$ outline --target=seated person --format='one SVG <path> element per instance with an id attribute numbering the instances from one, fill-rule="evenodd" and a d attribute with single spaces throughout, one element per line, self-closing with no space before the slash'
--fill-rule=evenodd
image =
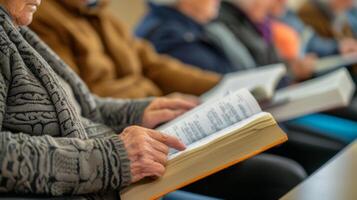
<path id="1" fill-rule="evenodd" d="M 270 19 L 268 18 L 269 8 L 271 5 L 271 0 L 254 1 L 236 0 L 226 1 L 222 3 L 220 13 L 216 21 L 225 25 L 235 36 L 239 40 L 244 44 L 256 61 L 258 66 L 266 65 L 281 62 L 281 59 L 278 54 L 276 48 L 273 43 L 271 34 L 270 25 Z"/>
<path id="2" fill-rule="evenodd" d="M 294 73 L 293 74 L 297 80 L 302 80 L 311 78 L 313 74 L 312 67 L 314 66 L 316 58 L 314 54 L 302 53 L 300 48 L 304 44 L 299 44 L 300 38 L 293 38 L 299 35 L 293 30 L 289 30 L 289 27 L 282 25 L 279 27 L 285 29 L 284 34 L 282 30 L 278 30 L 274 31 L 274 25 L 276 29 L 276 25 L 270 15 L 279 2 L 276 0 L 230 0 L 232 1 L 223 3 L 218 21 L 224 24 L 236 35 L 238 39 L 246 39 L 244 43 L 248 46 L 253 46 L 249 43 L 257 43 L 254 41 L 266 41 L 266 43 L 270 43 L 276 49 L 280 48 L 278 52 L 279 58 L 290 52 L 287 51 L 292 48 L 298 48 L 292 51 L 294 55 L 286 55 L 285 59 L 290 63 L 296 63 L 289 66 Z M 357 132 L 350 132 L 351 128 L 357 125 L 354 121 L 356 114 L 356 109 L 354 105 L 352 105 L 345 109 L 338 110 L 338 116 L 344 118 L 348 118 L 348 120 L 342 119 L 338 117 L 317 114 L 300 118 L 293 121 L 302 126 L 317 130 L 316 127 L 324 134 L 331 135 L 349 142 L 353 141 L 357 136 Z M 352 44 L 348 42 L 342 42 L 341 47 L 341 52 L 347 53 L 350 52 L 356 52 L 356 44 L 352 38 Z M 327 119 L 335 122 L 339 128 L 333 127 L 327 121 Z M 277 45 L 279 37 L 284 39 L 284 45 Z M 350 124 L 350 122 L 355 125 L 345 129 L 345 123 Z M 254 54 L 255 51 L 251 51 L 254 58 L 255 57 L 259 57 L 260 54 Z M 285 39 L 290 39 L 293 43 L 287 43 Z M 302 65 L 300 61 L 299 61 L 303 56 Z M 321 126 L 320 121 L 325 125 Z M 265 52 L 267 55 L 269 52 Z"/>
<path id="3" fill-rule="evenodd" d="M 342 41 L 344 40 L 351 45 L 348 46 L 356 50 L 356 41 L 351 39 L 355 37 L 353 29 L 348 21 L 348 13 L 354 6 L 354 0 L 307 0 L 303 5 L 298 12 L 299 17 L 301 18 L 303 22 L 311 27 L 321 36 L 327 38 L 334 39 Z M 357 82 L 357 65 L 353 65 L 350 69 L 352 75 L 355 82 Z M 356 119 L 356 117 L 353 118 Z"/>
<path id="4" fill-rule="evenodd" d="M 199 68 L 216 72 L 223 74 L 236 71 L 239 66 L 235 66 L 229 59 L 222 50 L 218 49 L 214 41 L 210 40 L 209 36 L 204 29 L 204 25 L 209 23 L 217 14 L 217 7 L 220 1 L 214 0 L 193 1 L 192 5 L 187 0 L 181 1 L 168 1 L 152 0 L 153 3 L 149 3 L 150 11 L 138 26 L 136 32 L 137 36 L 147 39 L 152 42 L 158 52 L 166 54 L 176 58 L 186 63 L 199 67 Z M 159 4 L 164 5 L 166 6 L 160 6 Z M 190 4 L 189 7 L 185 4 Z"/>
<path id="5" fill-rule="evenodd" d="M 93 1 L 85 0 L 45 0 L 41 6 L 30 27 L 34 31 L 83 79 L 93 93 L 103 97 L 128 98 L 137 98 L 166 95 L 175 92 L 185 93 L 193 95 L 199 95 L 210 89 L 219 82 L 220 76 L 216 74 L 207 72 L 182 63 L 169 57 L 158 55 L 147 42 L 132 37 L 118 19 L 114 17 L 107 7 L 110 0 L 97 0 Z"/>
<path id="6" fill-rule="evenodd" d="M 295 49 L 300 53 L 295 56 L 301 56 L 307 53 L 313 53 L 318 56 L 322 57 L 331 55 L 342 54 L 342 55 L 346 54 L 357 53 L 357 39 L 345 37 L 347 38 L 338 39 L 322 37 L 315 31 L 311 28 L 303 23 L 293 11 L 287 9 L 286 3 L 287 4 L 286 0 L 275 0 L 274 6 L 271 13 L 275 18 L 281 22 L 294 28 L 297 33 L 300 43 L 298 49 Z M 354 120 L 356 120 L 357 106 L 357 102 L 355 97 L 351 104 L 348 108 L 337 109 L 332 113 L 335 115 Z M 289 44 L 292 40 L 287 40 L 287 34 L 283 35 L 278 30 L 274 31 L 286 39 L 279 43 L 283 43 L 282 48 L 291 45 Z M 348 68 L 351 72 L 351 74 L 356 84 L 357 83 L 356 68 L 355 64 L 354 66 Z"/>
<path id="7" fill-rule="evenodd" d="M 162 123 L 172 119 L 197 105 L 191 102 L 179 99 L 171 99 L 161 98 L 157 99 L 125 100 L 104 99 L 92 95 L 78 76 L 30 30 L 25 26 L 32 22 L 32 16 L 42 0 L 31 1 L 23 0 L 0 0 L 0 84 L 0 153 L 0 187 L 1 199 L 8 199 L 7 196 L 27 196 L 20 199 L 40 195 L 47 195 L 51 200 L 55 196 L 71 195 L 67 199 L 119 199 L 118 192 L 123 188 L 146 177 L 161 177 L 164 172 L 169 146 L 182 151 L 185 147 L 179 139 L 163 134 L 151 129 Z M 303 179 L 305 175 L 303 170 L 294 162 L 274 156 L 261 160 L 258 164 L 254 159 L 246 162 L 255 163 L 263 169 L 268 164 L 271 168 L 277 174 L 284 170 L 286 175 L 278 188 L 284 188 L 284 193 Z M 245 174 L 252 168 L 240 170 L 235 168 L 230 169 Z M 146 151 L 141 151 L 138 146 L 142 147 Z"/>
<path id="8" fill-rule="evenodd" d="M 353 32 L 351 28 L 345 19 L 346 17 L 346 12 L 353 7 L 355 1 L 351 0 L 307 0 L 301 7 L 298 11 L 298 15 L 305 24 L 311 27 L 321 36 L 327 38 L 341 39 L 346 38 L 354 38 Z"/>
<path id="9" fill-rule="evenodd" d="M 230 0 L 232 1 L 223 2 L 220 13 L 215 23 L 220 23 L 224 25 L 233 33 L 237 40 L 241 41 L 246 47 L 250 53 L 257 61 L 258 66 L 262 66 L 278 62 L 286 62 L 290 71 L 290 75 L 293 80 L 301 81 L 310 78 L 312 75 L 312 68 L 316 60 L 314 56 L 298 57 L 300 58 L 283 57 L 284 55 L 278 48 L 274 42 L 273 21 L 270 16 L 271 8 L 273 5 L 273 0 L 260 0 L 262 1 L 254 0 L 249 1 L 247 0 Z M 284 51 L 286 54 L 288 51 Z"/>
<path id="10" fill-rule="evenodd" d="M 274 6 L 271 13 L 274 18 L 286 24 L 295 29 L 300 37 L 303 49 L 299 50 L 301 54 L 309 53 L 313 53 L 320 57 L 322 57 L 339 54 L 346 54 L 351 52 L 356 51 L 357 45 L 356 41 L 350 38 L 346 38 L 341 40 L 337 40 L 333 38 L 326 38 L 322 37 L 315 31 L 310 27 L 303 22 L 293 11 L 287 8 L 287 0 L 275 0 Z"/>

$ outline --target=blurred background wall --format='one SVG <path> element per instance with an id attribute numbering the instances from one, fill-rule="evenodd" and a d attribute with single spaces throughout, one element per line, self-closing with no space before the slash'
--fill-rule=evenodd
<path id="1" fill-rule="evenodd" d="M 145 7 L 146 9 L 145 2 L 147 0 L 112 0 L 111 7 L 111 8 L 114 12 L 114 14 L 122 20 L 129 28 L 133 29 L 142 16 L 145 12 Z M 302 4 L 305 0 L 288 0 L 291 7 L 296 9 L 296 8 Z"/>

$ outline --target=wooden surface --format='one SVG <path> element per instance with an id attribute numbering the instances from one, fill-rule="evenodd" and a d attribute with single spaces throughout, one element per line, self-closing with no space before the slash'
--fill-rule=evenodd
<path id="1" fill-rule="evenodd" d="M 310 177 L 306 181 L 299 185 L 282 198 L 282 200 L 357 200 L 357 141 L 348 147 Z"/>

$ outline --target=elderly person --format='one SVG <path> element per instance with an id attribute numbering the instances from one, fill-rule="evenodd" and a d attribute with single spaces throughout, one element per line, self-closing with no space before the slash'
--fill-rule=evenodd
<path id="1" fill-rule="evenodd" d="M 307 0 L 301 7 L 298 11 L 298 15 L 305 23 L 313 28 L 317 33 L 326 38 L 331 38 L 340 39 L 352 37 L 354 36 L 351 28 L 348 24 L 346 18 L 347 18 L 346 14 L 349 9 L 353 8 L 354 4 L 354 0 Z"/>
<path id="2" fill-rule="evenodd" d="M 271 11 L 272 16 L 276 19 L 283 23 L 288 25 L 294 29 L 298 33 L 298 37 L 300 37 L 301 46 L 300 50 L 301 54 L 309 53 L 313 53 L 321 57 L 333 55 L 341 53 L 342 54 L 347 54 L 356 51 L 357 44 L 354 39 L 347 38 L 340 41 L 333 38 L 326 38 L 322 37 L 315 31 L 309 26 L 304 23 L 293 11 L 288 9 L 287 4 L 287 0 L 275 0 L 274 6 Z"/>
<path id="3" fill-rule="evenodd" d="M 256 59 L 257 65 L 265 65 L 280 62 L 281 60 L 272 41 L 272 37 L 270 27 L 270 21 L 268 17 L 269 9 L 272 4 L 272 0 L 261 0 L 263 1 L 254 0 L 250 1 L 246 0 L 230 0 L 222 3 L 220 14 L 218 17 L 217 21 L 226 25 L 239 40 L 247 47 L 249 51 Z"/>
<path id="4" fill-rule="evenodd" d="M 236 38 L 244 44 L 251 54 L 256 60 L 258 66 L 266 65 L 279 62 L 286 62 L 292 78 L 299 81 L 307 79 L 312 76 L 312 67 L 316 60 L 314 56 L 308 55 L 305 57 L 291 59 L 280 52 L 278 50 L 274 40 L 273 21 L 270 17 L 270 12 L 275 0 L 230 0 L 222 3 L 220 14 L 217 20 L 217 23 L 221 23 L 228 27 L 230 31 L 234 34 Z"/>
<path id="5" fill-rule="evenodd" d="M 0 0 L 0 55 L 0 80 L 1 84 L 0 107 L 0 122 L 1 126 L 0 139 L 0 163 L 1 167 L 0 178 L 0 193 L 7 193 L 53 195 L 79 195 L 118 190 L 145 177 L 158 177 L 164 173 L 167 153 L 169 146 L 183 151 L 184 146 L 178 139 L 146 128 L 152 128 L 159 124 L 174 118 L 183 112 L 196 106 L 188 101 L 169 99 L 143 100 L 138 101 L 102 99 L 92 95 L 81 80 L 34 34 L 26 26 L 32 21 L 32 16 L 40 4 L 41 0 Z M 142 147 L 146 151 L 138 151 L 138 146 Z M 130 125 L 141 125 L 142 127 Z"/>
<path id="6" fill-rule="evenodd" d="M 315 60 L 314 55 L 309 55 L 301 44 L 294 45 L 294 43 L 299 42 L 299 38 L 293 38 L 300 36 L 294 31 L 289 27 L 279 26 L 290 29 L 289 31 L 277 30 L 273 30 L 278 26 L 274 25 L 276 19 L 272 19 L 271 14 L 278 11 L 275 9 L 279 6 L 279 0 L 229 0 L 222 4 L 221 13 L 217 21 L 223 23 L 245 44 L 255 57 L 262 59 L 270 57 L 262 55 L 269 55 L 273 51 L 263 47 L 267 47 L 272 46 L 275 50 L 277 47 L 275 39 L 279 37 L 288 38 L 289 33 L 294 42 L 292 48 L 299 48 L 302 46 L 304 52 L 300 49 L 295 50 L 296 53 L 289 58 L 290 67 L 293 75 L 298 79 L 307 79 L 312 77 L 312 68 L 314 64 L 313 60 Z M 331 135 L 335 138 L 341 139 L 348 142 L 352 142 L 357 137 L 356 133 L 351 134 L 350 130 L 354 129 L 357 125 L 354 120 L 344 119 L 356 114 L 354 106 L 339 111 L 339 116 L 343 115 L 342 118 L 324 114 L 315 114 L 302 117 L 287 123 L 288 127 L 292 124 L 314 130 L 319 130 L 319 135 Z M 353 51 L 354 46 L 349 44 L 343 44 L 341 47 L 341 52 L 348 52 Z M 289 42 L 283 41 L 286 49 L 288 49 Z M 280 48 L 281 54 L 285 53 L 284 48 Z M 301 61 L 306 64 L 301 66 Z M 345 124 L 349 124 L 348 129 Z M 295 35 L 290 33 L 292 32 L 295 32 Z M 284 3 L 283 0 L 280 3 Z"/>
<path id="7" fill-rule="evenodd" d="M 8 195 L 25 195 L 29 197 L 36 195 L 56 196 L 71 195 L 77 195 L 65 199 L 118 199 L 118 190 L 146 177 L 160 177 L 164 172 L 169 147 L 182 150 L 186 147 L 176 138 L 149 129 L 174 118 L 197 105 L 184 100 L 162 98 L 153 100 L 147 99 L 133 101 L 125 100 L 102 99 L 92 95 L 76 74 L 31 31 L 25 26 L 31 23 L 33 15 L 42 0 L 0 0 L 0 86 L 0 153 L 0 186 L 1 198 Z M 268 166 L 280 173 L 282 169 L 290 175 L 287 179 L 290 188 L 304 177 L 304 171 L 293 162 L 273 156 L 260 158 L 258 157 L 241 165 L 241 172 L 246 175 L 255 166 L 260 166 L 261 171 Z M 278 184 L 283 184 L 286 188 L 286 181 Z M 78 195 L 88 195 L 83 198 Z"/>
<path id="8" fill-rule="evenodd" d="M 169 57 L 158 55 L 152 47 L 145 41 L 133 38 L 125 27 L 109 10 L 108 5 L 111 0 L 45 0 L 42 4 L 38 11 L 30 28 L 36 32 L 84 81 L 93 93 L 102 97 L 127 98 L 138 98 L 167 95 L 175 92 L 186 93 L 192 95 L 200 95 L 210 89 L 218 83 L 220 79 L 219 75 L 200 70 L 196 68 L 182 63 Z"/>
<path id="9" fill-rule="evenodd" d="M 223 74 L 236 71 L 240 66 L 236 66 L 229 58 L 222 49 L 219 49 L 214 41 L 210 39 L 204 28 L 210 22 L 218 15 L 217 9 L 221 0 L 183 0 L 177 1 L 163 0 L 150 0 L 150 11 L 137 28 L 136 33 L 137 36 L 147 39 L 152 42 L 158 52 L 169 55 L 189 64 L 199 67 L 199 68 L 216 72 Z"/>

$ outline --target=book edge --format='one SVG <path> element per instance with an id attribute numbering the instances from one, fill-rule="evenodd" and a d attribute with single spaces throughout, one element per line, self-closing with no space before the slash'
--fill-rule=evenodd
<path id="1" fill-rule="evenodd" d="M 179 185 L 176 187 L 158 194 L 149 199 L 154 200 L 160 199 L 163 196 L 169 193 L 177 190 L 188 185 L 204 178 L 222 170 L 230 167 L 236 164 L 255 156 L 259 154 L 285 142 L 289 139 L 285 133 L 284 136 L 280 139 L 276 141 L 276 142 L 266 146 L 263 148 L 255 151 L 250 154 L 243 157 L 237 160 L 226 164 L 216 168 L 191 180 L 183 183 L 180 185 Z M 272 126 L 279 126 L 276 124 Z"/>

